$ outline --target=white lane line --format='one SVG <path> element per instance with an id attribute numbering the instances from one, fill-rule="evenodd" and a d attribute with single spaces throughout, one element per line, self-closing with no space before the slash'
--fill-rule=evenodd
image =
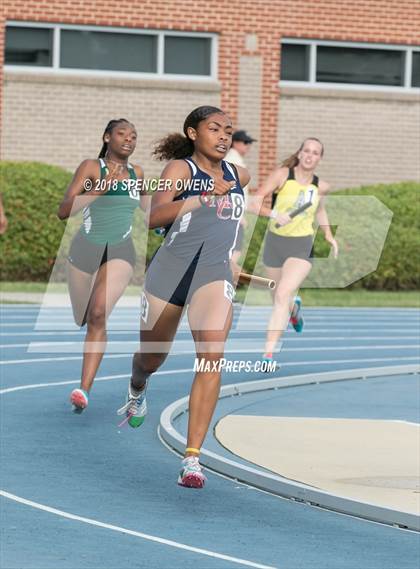
<path id="1" fill-rule="evenodd" d="M 350 363 L 364 362 L 397 361 L 416 361 L 420 360 L 420 355 L 418 356 L 388 357 L 378 358 L 369 358 L 361 359 L 361 358 L 338 360 L 311 360 L 292 362 L 283 362 L 282 360 L 278 360 L 280 365 L 308 365 Z M 72 357 L 49 358 L 40 358 L 28 360 L 18 360 L 6 362 L 0 362 L 0 364 L 9 363 L 7 364 L 29 363 L 49 361 L 83 360 L 83 356 L 70 356 Z M 115 358 L 132 357 L 132 353 L 129 354 L 105 355 L 104 358 Z M 170 355 L 173 356 L 195 355 L 195 351 L 185 352 L 173 353 Z M 243 353 L 252 353 L 248 350 L 244 350 Z M 225 352 L 225 357 L 229 355 L 229 352 Z M 237 351 L 233 351 L 234 354 L 241 353 Z M 95 381 L 100 381 L 99 379 L 95 379 Z M 192 369 L 188 371 L 193 371 Z"/>
<path id="2" fill-rule="evenodd" d="M 53 331 L 49 330 L 43 331 L 35 331 L 31 330 L 26 332 L 16 332 L 12 331 L 4 332 L 0 332 L 0 336 L 4 336 L 8 337 L 15 336 L 63 336 L 84 335 L 86 331 L 78 329 L 80 330 L 57 330 Z M 321 333 L 331 333 L 335 330 L 330 327 L 326 328 L 320 328 L 312 327 L 309 329 L 305 328 L 304 336 L 315 335 Z M 396 327 L 394 326 L 389 329 L 383 330 L 384 334 L 411 332 L 419 331 L 419 327 L 415 327 L 414 330 L 408 330 L 407 326 L 401 327 Z M 261 326 L 258 328 L 240 328 L 238 329 L 232 328 L 231 333 L 254 332 L 263 333 L 266 331 L 266 327 Z M 119 330 L 107 329 L 108 335 L 132 335 L 133 330 Z M 346 339 L 351 339 L 357 330 L 357 328 L 347 326 L 346 329 L 350 332 Z M 285 333 L 287 335 L 291 334 L 293 335 L 296 333 L 289 328 Z M 186 327 L 185 329 L 178 329 L 178 333 L 190 332 Z M 137 328 L 133 331 L 138 334 L 140 330 Z M 361 329 L 366 333 L 366 326 Z M 343 329 L 339 331 L 343 334 Z"/>
<path id="3" fill-rule="evenodd" d="M 420 350 L 420 347 L 418 343 L 410 345 L 405 344 L 401 345 L 375 345 L 365 346 L 367 345 L 359 346 L 332 346 L 311 347 L 289 348 L 284 348 L 280 351 L 289 351 L 287 352 L 296 351 L 337 351 L 368 350 L 378 349 L 377 350 L 385 349 L 389 350 L 390 349 L 413 349 Z"/>
<path id="4" fill-rule="evenodd" d="M 133 536 L 165 545 L 224 560 L 243 565 L 260 569 L 276 569 L 275 567 L 266 565 L 243 559 L 230 556 L 204 549 L 186 545 L 178 542 L 112 525 L 88 518 L 82 517 L 35 502 L 23 498 L 0 489 L 0 495 L 4 497 L 22 504 L 63 517 L 77 521 Z M 59 386 L 73 384 L 78 384 L 80 380 L 65 381 L 16 386 L 11 388 L 0 389 L 0 395 L 13 392 L 46 387 Z M 194 371 L 190 368 L 183 369 L 158 371 L 153 375 L 168 375 L 179 374 Z M 103 376 L 95 379 L 95 382 L 117 379 L 128 378 L 130 374 L 118 374 L 120 375 Z"/>
<path id="5" fill-rule="evenodd" d="M 393 318 L 379 319 L 373 316 L 366 318 L 360 319 L 340 318 L 334 319 L 326 317 L 319 317 L 313 318 L 309 316 L 305 315 L 305 321 L 313 328 L 319 325 L 323 325 L 327 324 L 331 328 L 338 328 L 352 326 L 363 327 L 368 326 L 391 326 L 397 323 L 406 326 L 420 326 L 420 318 L 408 318 L 402 323 L 400 318 Z M 22 322 L 10 322 L 1 320 L 1 327 L 19 327 L 30 326 L 34 328 L 45 328 L 49 329 L 60 324 L 63 326 L 76 328 L 77 326 L 70 315 L 67 320 L 64 316 L 56 319 L 41 319 L 26 320 Z M 259 317 L 250 316 L 248 317 L 234 317 L 233 324 L 238 324 L 243 325 L 253 323 L 262 325 L 266 325 L 267 318 L 259 316 Z M 121 318 L 111 317 L 108 321 L 108 325 L 131 326 L 138 326 L 139 322 L 139 318 Z M 184 319 L 179 326 L 188 326 L 188 322 Z"/>
<path id="6" fill-rule="evenodd" d="M 322 306 L 306 305 L 308 310 L 317 311 L 322 311 L 335 312 L 339 311 L 348 312 L 358 311 L 362 312 L 371 311 L 377 312 L 412 311 L 418 310 L 413 306 L 402 307 L 396 306 L 381 307 L 365 306 Z M 60 305 L 46 305 L 43 303 L 36 302 L 32 303 L 14 303 L 0 304 L 0 310 L 41 310 L 46 311 L 67 310 L 71 310 L 70 302 Z M 246 304 L 235 302 L 234 304 L 235 310 L 258 311 L 262 309 L 270 309 L 271 304 Z M 131 310 L 131 306 L 125 306 L 119 305 L 116 310 L 123 311 L 127 311 Z M 130 295 L 124 298 L 136 298 L 136 295 Z"/>
<path id="7" fill-rule="evenodd" d="M 0 365 L 10 365 L 24 363 L 46 362 L 55 361 L 66 361 L 79 360 L 83 359 L 83 356 L 71 356 L 67 357 L 62 357 L 40 358 L 35 358 L 19 360 L 6 360 L 0 361 Z M 105 355 L 104 358 L 109 359 L 117 358 L 132 357 L 132 353 L 128 354 L 119 354 Z"/>
<path id="8" fill-rule="evenodd" d="M 343 321 L 341 325 L 330 325 L 326 327 L 319 326 L 316 324 L 306 323 L 305 330 L 305 334 L 309 331 L 314 332 L 333 332 L 336 330 L 341 333 L 346 330 L 364 330 L 362 331 L 372 330 L 376 332 L 378 328 L 383 327 L 382 323 L 376 323 L 372 320 L 362 325 L 361 324 L 353 325 L 353 323 Z M 252 331 L 267 330 L 267 322 L 261 321 L 258 321 L 233 323 L 232 329 L 235 330 Z M 406 332 L 416 330 L 416 331 L 420 330 L 420 323 L 411 323 L 397 326 L 396 323 L 401 324 L 401 321 L 397 320 L 384 327 L 390 331 L 399 330 Z M 188 329 L 187 325 L 181 325 L 179 330 Z"/>
<path id="9" fill-rule="evenodd" d="M 13 387 L 0 389 L 0 395 L 1 395 L 18 391 L 22 391 L 32 389 L 45 388 L 53 386 L 57 386 L 66 385 L 76 384 L 80 383 L 80 379 L 76 380 L 68 380 L 56 382 L 50 382 L 34 384 L 15 386 Z M 191 368 L 185 368 L 181 369 L 169 370 L 158 371 L 153 374 L 155 375 L 163 375 L 178 374 L 191 372 L 194 370 Z M 95 382 L 108 381 L 117 379 L 128 378 L 131 374 L 119 374 L 115 375 L 102 376 L 95 379 Z"/>
<path id="10" fill-rule="evenodd" d="M 220 559 L 241 565 L 261 569 L 275 569 L 275 567 L 261 564 L 243 559 L 184 544 L 156 536 L 101 522 L 97 520 L 76 515 L 26 499 L 0 489 L 0 495 L 6 498 L 27 506 L 65 518 L 117 532 L 176 548 L 214 558 Z"/>
<path id="11" fill-rule="evenodd" d="M 364 340 L 387 340 L 391 341 L 398 340 L 420 340 L 420 333 L 419 335 L 403 336 L 359 336 L 355 337 L 345 336 L 319 336 L 315 338 L 301 337 L 295 335 L 287 338 L 283 337 L 283 342 L 293 341 L 293 343 L 327 341 L 346 341 L 351 340 L 355 341 Z M 57 346 L 58 347 L 62 346 L 73 345 L 76 347 L 84 345 L 84 337 L 80 341 L 74 340 L 75 341 L 39 342 L 31 342 L 15 344 L 0 344 L 0 349 L 15 348 L 22 348 L 27 347 L 36 348 Z M 108 348 L 114 346 L 123 345 L 127 345 L 127 342 L 122 340 L 120 341 L 117 340 L 113 341 L 108 341 L 107 344 Z M 229 336 L 230 339 L 235 331 L 232 331 Z M 245 331 L 238 331 L 240 334 Z"/>
<path id="12" fill-rule="evenodd" d="M 420 361 L 420 356 L 410 356 L 406 357 L 399 357 L 377 358 L 359 358 L 355 359 L 333 360 L 312 360 L 308 361 L 286 362 L 279 360 L 279 367 L 293 366 L 308 365 L 314 365 L 339 364 L 350 363 L 355 364 L 361 362 L 385 362 L 390 361 L 394 362 L 401 361 Z"/>
<path id="13" fill-rule="evenodd" d="M 55 313 L 38 315 L 39 314 L 0 314 L 0 319 L 6 318 L 12 321 L 26 320 L 30 319 L 31 323 L 38 321 L 41 323 L 51 323 L 65 319 L 73 320 L 73 316 L 72 312 L 67 312 L 62 314 Z M 368 315 L 313 315 L 306 310 L 305 317 L 308 321 L 314 321 L 341 322 L 343 319 L 350 322 L 365 322 Z M 411 321 L 419 321 L 419 315 L 415 313 L 402 315 L 390 314 L 377 315 L 375 314 L 369 315 L 369 318 L 379 322 L 395 321 L 397 316 Z M 110 318 L 111 320 L 132 322 L 138 320 L 139 316 L 132 311 L 128 314 L 118 313 L 114 313 Z M 235 313 L 234 318 L 240 320 L 250 320 L 264 318 L 269 316 L 271 312 L 259 312 L 254 314 L 246 313 L 239 315 Z"/>

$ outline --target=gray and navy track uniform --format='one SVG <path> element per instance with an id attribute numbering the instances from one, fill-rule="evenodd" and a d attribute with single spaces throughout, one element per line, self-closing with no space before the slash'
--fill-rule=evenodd
<path id="1" fill-rule="evenodd" d="M 169 226 L 165 228 L 165 239 L 153 258 L 147 271 L 145 287 L 149 293 L 179 306 L 187 304 L 195 291 L 206 284 L 217 281 L 225 281 L 225 296 L 231 301 L 233 297 L 232 275 L 229 261 L 235 246 L 241 218 L 245 210 L 244 195 L 236 170 L 229 162 L 221 161 L 225 181 L 234 181 L 236 185 L 224 196 L 220 196 L 211 207 L 203 206 L 180 216 Z M 210 188 L 211 177 L 199 168 L 191 158 L 185 159 L 191 171 L 191 179 L 185 183 L 186 189 L 176 197 L 174 201 L 179 201 L 202 194 L 204 187 Z"/>
<path id="2" fill-rule="evenodd" d="M 128 185 L 119 180 L 115 188 L 111 187 L 108 191 L 99 197 L 83 210 L 83 222 L 81 227 L 72 242 L 68 258 L 69 262 L 84 272 L 92 274 L 98 270 L 100 266 L 113 259 L 123 259 L 134 267 L 135 261 L 135 252 L 131 236 L 134 212 L 140 204 L 140 196 L 138 191 L 129 191 Z M 108 169 L 104 160 L 100 157 L 100 181 L 104 180 L 109 173 Z M 131 180 L 138 179 L 132 165 L 127 164 L 128 173 Z"/>

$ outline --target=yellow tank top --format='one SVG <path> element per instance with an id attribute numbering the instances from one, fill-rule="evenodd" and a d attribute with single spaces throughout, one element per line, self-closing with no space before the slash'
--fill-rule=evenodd
<path id="1" fill-rule="evenodd" d="M 279 213 L 288 213 L 300 207 L 309 201 L 313 204 L 304 211 L 296 216 L 290 223 L 284 226 L 276 227 L 276 222 L 273 218 L 269 224 L 269 230 L 275 234 L 280 236 L 297 237 L 313 235 L 314 231 L 313 223 L 315 215 L 319 202 L 319 192 L 318 188 L 319 180 L 317 176 L 314 176 L 312 182 L 307 186 L 299 184 L 295 178 L 293 169 L 290 169 L 288 178 L 284 184 L 273 197 L 275 196 L 275 202 L 272 208 Z"/>

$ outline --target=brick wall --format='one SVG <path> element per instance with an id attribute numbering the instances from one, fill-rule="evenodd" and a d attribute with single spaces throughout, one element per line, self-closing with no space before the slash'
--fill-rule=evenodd
<path id="1" fill-rule="evenodd" d="M 262 62 L 260 56 L 247 55 L 240 58 L 239 75 L 238 114 L 238 124 L 243 129 L 247 130 L 257 141 L 253 143 L 249 152 L 246 157 L 246 163 L 251 175 L 251 187 L 255 187 L 258 183 L 258 163 L 260 144 L 260 126 L 261 88 Z"/>
<path id="2" fill-rule="evenodd" d="M 75 0 L 71 2 L 60 0 L 5 0 L 3 12 L 7 20 L 45 21 L 66 23 L 215 32 L 220 35 L 219 48 L 219 78 L 221 85 L 221 104 L 231 115 L 236 122 L 241 112 L 240 93 L 240 58 L 249 55 L 261 58 L 260 113 L 259 121 L 262 125 L 259 138 L 259 175 L 263 177 L 277 160 L 279 90 L 278 85 L 280 58 L 279 46 L 282 37 L 301 37 L 353 41 L 411 44 L 420 44 L 420 13 L 418 0 L 354 0 L 347 2 L 340 0 L 121 0 L 117 3 L 100 0 Z M 250 33 L 257 36 L 258 48 L 250 52 L 246 40 Z M 13 87 L 8 77 L 3 93 L 7 97 L 15 90 L 21 90 L 23 85 Z M 15 108 L 13 101 L 6 101 L 3 116 L 8 125 L 14 122 L 7 118 L 10 108 Z M 108 105 L 92 127 L 95 131 L 110 109 Z M 2 134 L 2 149 L 7 152 L 10 138 L 8 134 Z M 4 26 L 0 20 L 0 45 L 3 40 Z M 183 103 L 179 102 L 182 112 L 181 117 L 185 116 Z M 83 101 L 89 99 L 88 91 L 84 92 Z M 169 99 L 162 94 L 164 104 Z M 69 148 L 68 152 L 76 152 Z"/>
<path id="3" fill-rule="evenodd" d="M 138 146 L 131 160 L 143 166 L 146 176 L 156 176 L 162 169 L 162 165 L 152 159 L 151 152 L 154 142 L 169 132 L 182 132 L 183 120 L 192 109 L 202 103 L 220 106 L 220 88 L 215 84 L 148 80 L 124 80 L 101 78 L 81 78 L 36 74 L 17 75 L 6 73 L 4 88 L 5 95 L 3 121 L 2 154 L 4 159 L 42 161 L 73 169 L 85 158 L 95 158 L 102 146 L 101 139 L 105 127 L 110 119 L 124 117 L 135 124 L 139 134 Z"/>
<path id="4" fill-rule="evenodd" d="M 354 187 L 365 184 L 395 182 L 405 180 L 420 180 L 420 137 L 419 133 L 420 115 L 420 104 L 419 97 L 415 95 L 374 93 L 372 92 L 293 88 L 289 87 L 281 89 L 281 102 L 279 110 L 278 149 L 278 163 L 297 149 L 306 137 L 315 136 L 325 144 L 325 154 L 318 173 L 337 188 Z"/>

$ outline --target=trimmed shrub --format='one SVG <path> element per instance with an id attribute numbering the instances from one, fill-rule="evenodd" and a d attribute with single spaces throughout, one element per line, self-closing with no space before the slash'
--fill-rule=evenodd
<path id="1" fill-rule="evenodd" d="M 71 174 L 61 168 L 34 162 L 0 162 L 0 181 L 4 204 L 9 223 L 7 232 L 0 238 L 1 255 L 0 260 L 0 272 L 2 280 L 43 281 L 48 280 L 66 224 L 59 220 L 56 214 L 58 206 L 71 179 Z"/>
<path id="2" fill-rule="evenodd" d="M 65 281 L 65 264 L 67 253 L 71 240 L 81 223 L 81 214 L 62 222 L 57 216 L 58 207 L 72 178 L 72 174 L 62 168 L 35 162 L 20 162 L 2 161 L 0 165 L 0 185 L 4 204 L 9 223 L 7 232 L 0 238 L 0 272 L 1 280 L 14 281 L 48 281 L 54 267 L 54 280 Z M 148 238 L 144 239 L 144 212 L 138 211 L 135 215 L 133 238 L 137 254 L 141 257 L 147 252 L 148 259 L 157 248 L 161 238 L 152 231 L 148 231 Z M 140 284 L 144 276 L 140 266 L 134 276 L 133 283 Z"/>
<path id="3" fill-rule="evenodd" d="M 65 256 L 72 236 L 80 224 L 80 216 L 65 222 L 60 221 L 56 214 L 58 206 L 73 175 L 62 168 L 35 162 L 7 162 L 0 162 L 0 180 L 4 203 L 9 222 L 8 230 L 0 239 L 0 272 L 2 280 L 17 281 L 48 281 L 59 250 L 60 254 L 54 274 L 54 278 L 64 279 Z M 339 192 L 335 195 L 373 195 L 393 212 L 393 219 L 377 270 L 352 285 L 369 289 L 410 290 L 420 288 L 420 213 L 419 209 L 420 183 L 405 182 L 397 184 L 368 186 Z M 163 239 L 153 231 L 144 232 L 144 214 L 140 211 L 136 213 L 133 235 L 136 250 L 140 258 L 146 254 L 148 261 Z M 254 268 L 266 230 L 267 220 L 260 218 L 255 226 L 252 243 L 245 260 L 245 270 L 251 272 Z M 327 256 L 329 247 L 318 234 L 315 245 L 315 255 Z M 138 266 L 134 279 L 134 283 L 141 283 L 144 277 L 142 269 Z M 255 272 L 262 273 L 263 267 L 255 267 Z"/>
<path id="4" fill-rule="evenodd" d="M 380 259 L 377 269 L 363 278 L 352 284 L 352 288 L 361 288 L 381 290 L 417 290 L 420 286 L 420 184 L 415 182 L 403 182 L 389 185 L 383 184 L 358 188 L 337 192 L 333 196 L 374 196 L 393 212 L 392 221 Z M 254 230 L 251 246 L 247 254 L 244 265 L 246 272 L 252 272 L 254 265 L 256 274 L 263 274 L 263 266 L 255 266 L 259 250 L 258 244 L 264 239 L 268 219 L 259 219 Z M 314 256 L 319 257 L 327 257 L 330 245 L 324 241 L 322 232 L 318 231 L 314 248 Z M 362 216 L 364 212 L 354 211 L 348 211 L 348 218 Z M 369 239 L 369 221 L 367 217 L 367 225 L 364 231 Z M 346 244 L 339 243 L 343 254 Z M 328 212 L 328 199 L 326 207 Z"/>

